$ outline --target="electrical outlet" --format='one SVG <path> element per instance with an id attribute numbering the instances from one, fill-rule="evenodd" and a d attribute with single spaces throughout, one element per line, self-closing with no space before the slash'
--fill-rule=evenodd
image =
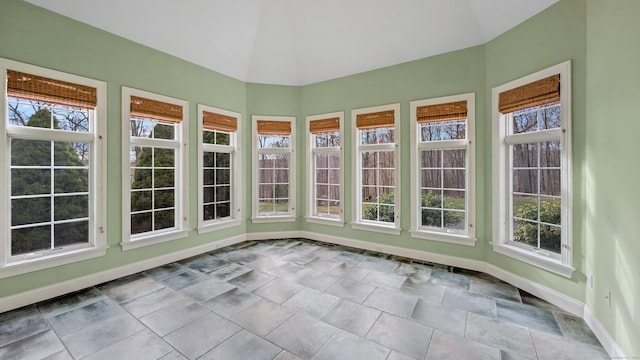
<path id="1" fill-rule="evenodd" d="M 605 299 L 606 305 L 610 307 L 611 305 L 611 293 L 609 289 L 606 289 Z"/>

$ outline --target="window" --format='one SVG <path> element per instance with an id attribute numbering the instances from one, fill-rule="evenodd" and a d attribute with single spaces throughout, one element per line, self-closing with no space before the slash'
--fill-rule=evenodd
<path id="1" fill-rule="evenodd" d="M 400 125 L 399 120 L 400 104 L 394 104 L 353 110 L 352 114 L 355 173 L 354 192 L 354 222 L 352 227 L 357 229 L 379 231 L 395 234 L 400 234 L 400 220 L 399 157 L 400 153 L 399 146 Z"/>
<path id="2" fill-rule="evenodd" d="M 567 277 L 573 272 L 571 257 L 571 221 L 570 206 L 571 200 L 570 86 L 570 62 L 566 62 L 493 89 L 494 129 L 494 193 L 497 198 L 494 209 L 494 251 L 534 264 Z"/>
<path id="3" fill-rule="evenodd" d="M 475 244 L 474 213 L 474 197 L 473 186 L 475 181 L 474 170 L 474 116 L 475 100 L 474 93 L 411 102 L 411 135 L 412 157 L 411 161 L 412 201 L 412 236 L 423 238 L 471 245 Z"/>
<path id="4" fill-rule="evenodd" d="M 0 180 L 2 188 L 0 199 L 4 210 L 0 222 L 2 245 L 0 249 L 0 278 L 104 255 L 106 247 L 105 226 L 106 203 L 104 198 L 105 160 L 106 83 L 4 59 L 0 59 L 2 86 L 1 144 L 4 154 L 0 163 L 5 174 Z"/>
<path id="5" fill-rule="evenodd" d="M 198 105 L 199 135 L 199 223 L 198 228 L 199 232 L 203 232 L 240 224 L 240 193 L 241 179 L 240 174 L 239 143 L 240 134 L 238 126 L 240 114 L 203 105 Z"/>
<path id="6" fill-rule="evenodd" d="M 342 128 L 344 113 L 339 112 L 307 117 L 307 138 L 308 150 L 307 159 L 308 177 L 307 221 L 331 225 L 343 226 L 343 208 L 342 193 L 343 185 L 342 160 L 343 156 L 342 143 L 343 133 Z"/>
<path id="7" fill-rule="evenodd" d="M 188 208 L 185 187 L 187 183 L 187 140 L 188 102 L 139 90 L 122 87 L 123 119 L 123 194 L 123 249 L 129 249 L 187 236 L 188 229 L 187 212 Z"/>
<path id="8" fill-rule="evenodd" d="M 253 144 L 254 155 L 253 182 L 254 186 L 253 215 L 253 223 L 276 221 L 295 221 L 295 129 L 295 117 L 284 117 L 252 116 L 254 133 Z"/>

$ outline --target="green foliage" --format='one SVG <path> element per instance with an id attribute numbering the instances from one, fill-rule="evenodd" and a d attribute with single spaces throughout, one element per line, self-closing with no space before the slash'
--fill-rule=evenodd
<path id="1" fill-rule="evenodd" d="M 394 223 L 395 219 L 395 209 L 394 192 L 381 195 L 379 198 L 378 204 L 368 204 L 363 207 L 362 212 L 362 218 L 365 220 L 371 220 L 378 221 Z"/>
<path id="2" fill-rule="evenodd" d="M 53 172 L 46 167 L 51 166 L 51 141 L 43 141 L 20 139 L 12 139 L 11 144 L 11 165 L 16 166 L 41 166 L 46 168 L 11 169 L 11 192 L 14 196 L 43 194 L 43 197 L 15 199 L 11 203 L 11 225 L 22 225 L 47 222 L 51 221 L 52 199 L 48 196 L 51 192 L 52 175 L 54 186 L 53 193 L 58 194 L 88 191 L 88 173 L 86 169 L 75 168 L 57 169 Z M 12 230 L 11 252 L 15 255 L 48 248 L 51 246 L 51 236 L 50 225 Z M 88 198 L 85 194 L 76 196 L 56 196 L 53 205 L 55 221 L 88 217 Z M 56 225 L 54 232 L 54 242 L 56 246 L 88 241 L 88 229 L 86 221 Z M 54 166 L 82 167 L 84 164 L 72 144 L 63 142 L 54 142 Z M 49 109 L 42 108 L 32 115 L 26 123 L 26 127 L 50 128 L 52 118 Z M 53 118 L 53 129 L 59 129 L 57 119 Z"/>
<path id="3" fill-rule="evenodd" d="M 433 193 L 431 190 L 421 196 L 421 206 L 424 208 L 436 208 L 434 209 L 422 209 L 422 225 L 436 227 L 440 228 L 442 225 L 441 221 L 444 213 L 444 226 L 447 227 L 458 224 L 462 221 L 464 221 L 464 213 L 447 211 L 441 212 L 440 208 L 449 209 L 456 208 L 451 201 L 446 201 L 444 205 L 442 202 L 442 197 Z"/>
<path id="4" fill-rule="evenodd" d="M 514 241 L 537 247 L 538 231 L 538 223 L 520 220 L 516 220 L 516 227 L 514 231 Z M 540 248 L 543 249 L 560 253 L 561 245 L 561 227 L 540 224 Z M 554 224 L 561 224 L 561 204 L 560 200 L 540 202 L 540 221 L 545 223 Z M 534 201 L 520 206 L 514 215 L 515 217 L 534 220 L 538 219 L 538 202 Z"/>

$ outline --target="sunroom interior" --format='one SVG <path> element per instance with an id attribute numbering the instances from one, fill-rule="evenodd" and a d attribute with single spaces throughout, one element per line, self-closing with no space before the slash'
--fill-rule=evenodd
<path id="1" fill-rule="evenodd" d="M 640 171 L 634 137 L 640 127 L 633 105 L 640 92 L 639 2 L 632 0 L 574 0 L 462 2 L 455 7 L 436 0 L 402 3 L 255 1 L 245 4 L 174 4 L 147 11 L 148 3 L 18 0 L 0 2 L 0 62 L 2 87 L 0 205 L 7 209 L 0 220 L 0 358 L 101 358 L 105 357 L 317 359 L 362 356 L 385 359 L 475 358 L 480 352 L 490 358 L 640 358 L 640 280 L 639 244 L 632 227 L 640 211 L 640 194 L 633 189 Z M 80 320 L 76 328 L 69 325 L 91 306 L 114 316 Z M 188 339 L 189 331 L 210 332 L 205 344 Z M 103 334 L 109 321 L 124 328 L 119 336 Z M 159 321 L 173 310 L 180 325 Z M 220 305 L 242 299 L 243 307 Z M 258 313 L 271 313 L 269 320 L 259 320 Z M 176 314 L 188 308 L 189 320 Z M 130 350 L 143 344 L 147 353 Z"/>

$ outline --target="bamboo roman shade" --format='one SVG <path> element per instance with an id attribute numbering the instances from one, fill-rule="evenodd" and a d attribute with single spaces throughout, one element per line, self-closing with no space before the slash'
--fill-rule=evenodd
<path id="1" fill-rule="evenodd" d="M 203 127 L 208 130 L 214 131 L 235 132 L 237 129 L 237 118 L 230 116 L 204 111 L 203 114 Z"/>
<path id="2" fill-rule="evenodd" d="M 334 117 L 336 118 L 331 118 L 314 120 L 310 121 L 309 126 L 309 131 L 313 134 L 323 133 L 338 132 L 340 131 L 340 126 L 339 117 Z"/>
<path id="3" fill-rule="evenodd" d="M 7 95 L 11 97 L 15 97 L 44 102 L 87 108 L 95 108 L 97 104 L 97 89 L 92 87 L 43 77 L 11 70 L 7 70 Z"/>
<path id="4" fill-rule="evenodd" d="M 556 74 L 546 78 L 506 91 L 499 94 L 499 111 L 504 114 L 528 108 L 547 104 L 560 101 L 560 75 Z"/>
<path id="5" fill-rule="evenodd" d="M 467 118 L 467 101 L 459 101 L 455 102 L 422 106 L 418 107 L 416 111 L 417 123 L 425 123 L 447 121 L 462 120 Z"/>
<path id="6" fill-rule="evenodd" d="M 257 120 L 257 133 L 261 135 L 278 135 L 287 136 L 291 135 L 292 130 L 291 129 L 291 123 L 288 121 L 279 121 Z"/>
<path id="7" fill-rule="evenodd" d="M 395 118 L 394 115 L 394 110 L 388 110 L 379 112 L 362 114 L 358 114 L 356 118 L 356 127 L 359 129 L 365 129 L 387 127 L 393 127 Z"/>
<path id="8" fill-rule="evenodd" d="M 175 123 L 181 122 L 183 118 L 183 110 L 182 106 L 135 96 L 131 96 L 130 114 L 133 116 L 149 118 Z"/>

